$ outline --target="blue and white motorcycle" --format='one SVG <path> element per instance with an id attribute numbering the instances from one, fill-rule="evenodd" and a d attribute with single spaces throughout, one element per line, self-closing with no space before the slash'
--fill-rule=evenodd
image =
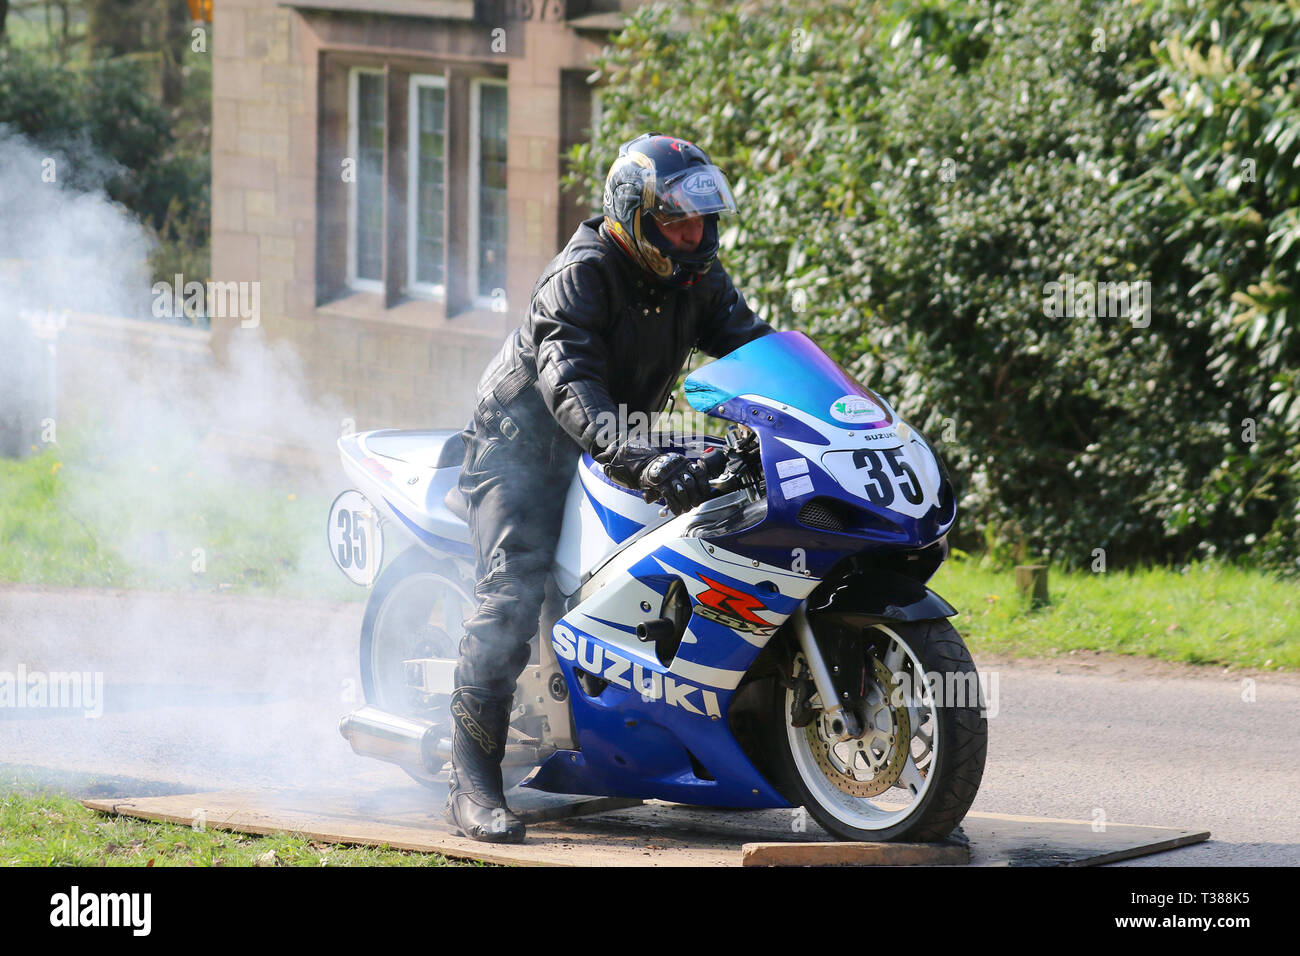
<path id="1" fill-rule="evenodd" d="M 955 520 L 955 498 L 942 460 L 920 432 L 904 423 L 882 397 L 857 383 L 801 332 L 779 332 L 756 340 L 690 374 L 684 392 L 694 409 L 731 422 L 725 439 L 702 438 L 714 497 L 679 517 L 608 480 L 589 456 L 581 456 L 563 502 L 565 516 L 531 661 L 519 680 L 504 766 L 508 782 L 548 792 L 626 797 L 748 809 L 802 806 L 829 832 L 844 840 L 941 841 L 960 822 L 976 796 L 986 757 L 986 724 L 975 666 L 948 618 L 957 612 L 925 585 L 947 555 L 946 534 Z M 338 497 L 329 520 L 331 551 L 344 573 L 373 589 L 364 615 L 360 663 L 367 706 L 343 718 L 339 729 L 357 753 L 394 762 L 430 788 L 444 787 L 451 737 L 447 709 L 462 626 L 474 607 L 474 570 L 464 501 L 456 485 L 464 448 L 458 431 L 379 431 L 346 436 L 339 443 L 345 469 L 357 488 Z M 385 538 L 406 547 L 376 578 Z"/>

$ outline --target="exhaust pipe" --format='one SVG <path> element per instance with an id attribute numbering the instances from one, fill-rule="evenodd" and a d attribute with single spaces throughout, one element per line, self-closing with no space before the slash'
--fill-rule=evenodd
<path id="1" fill-rule="evenodd" d="M 396 715 L 371 706 L 366 706 L 341 718 L 339 725 L 340 734 L 348 741 L 356 754 L 435 774 L 441 771 L 443 763 L 451 758 L 451 740 L 439 737 L 439 727 L 430 721 Z"/>
<path id="2" fill-rule="evenodd" d="M 396 715 L 371 706 L 367 706 L 340 718 L 339 733 L 347 740 L 356 754 L 377 759 L 432 774 L 440 774 L 443 764 L 452 757 L 452 740 L 439 735 L 443 728 L 427 720 Z M 534 766 L 541 761 L 542 749 L 535 744 L 506 744 L 502 766 Z"/>

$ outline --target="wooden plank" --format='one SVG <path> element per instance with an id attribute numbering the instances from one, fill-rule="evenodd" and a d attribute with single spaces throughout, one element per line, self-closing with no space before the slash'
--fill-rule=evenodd
<path id="1" fill-rule="evenodd" d="M 441 832 L 359 821 L 343 823 L 327 819 L 268 814 L 249 807 L 232 807 L 219 801 L 205 799 L 204 803 L 218 803 L 218 808 L 204 814 L 204 825 L 214 828 L 263 835 L 286 833 L 317 841 L 353 845 L 387 846 L 399 850 L 440 853 L 449 857 L 509 865 L 567 865 L 561 861 L 548 859 L 525 845 L 510 846 L 481 843 Z M 151 820 L 193 826 L 196 820 L 194 809 L 167 806 L 165 797 L 136 801 L 82 801 L 88 808 L 110 813 L 128 815 Z"/>
<path id="2" fill-rule="evenodd" d="M 487 845 L 456 835 L 442 818 L 442 802 L 417 786 L 359 787 L 316 792 L 236 791 L 125 799 L 83 801 L 91 809 L 192 826 L 200 809 L 206 826 L 259 834 L 289 832 L 325 842 L 377 845 L 512 865 L 605 866 L 864 865 L 961 865 L 992 866 L 1095 865 L 1208 840 L 1208 832 L 1108 822 L 1095 830 L 1093 822 L 970 812 L 953 838 L 940 845 L 862 844 L 837 843 L 810 819 L 795 832 L 790 810 L 739 811 L 685 806 L 661 802 L 559 796 L 521 789 L 510 792 L 511 807 L 529 823 L 528 840 L 520 845 Z M 935 852 L 946 847 L 967 855 L 963 860 Z"/>
<path id="3" fill-rule="evenodd" d="M 969 813 L 962 824 L 972 843 L 973 863 L 992 865 L 1038 865 L 1093 866 L 1202 842 L 1210 838 L 1210 832 L 1134 824 L 1061 819 L 990 813 Z"/>
<path id="4" fill-rule="evenodd" d="M 741 866 L 897 866 L 920 865 L 964 865 L 970 863 L 970 850 L 967 846 L 955 844 L 853 842 L 823 843 L 749 843 L 742 847 Z"/>
<path id="5" fill-rule="evenodd" d="M 1198 832 L 1183 832 L 1164 840 L 1148 842 L 1075 861 L 1071 861 L 1062 865 L 1075 867 L 1084 866 L 1097 866 L 1161 852 L 1206 841 L 1212 836 L 1208 830 Z"/>
<path id="6" fill-rule="evenodd" d="M 188 826 L 194 826 L 201 810 L 204 827 L 259 834 L 287 833 L 322 842 L 389 847 L 507 865 L 586 866 L 665 865 L 728 865 L 726 854 L 718 852 L 687 853 L 685 860 L 668 861 L 647 859 L 650 853 L 640 841 L 619 847 L 597 836 L 567 831 L 561 824 L 582 815 L 636 805 L 641 802 L 614 798 L 573 798 L 517 791 L 510 798 L 532 830 L 525 844 L 487 844 L 456 835 L 442 818 L 440 802 L 435 809 L 419 789 L 394 795 L 389 792 L 362 795 L 362 801 L 348 794 L 283 794 L 264 792 L 221 792 L 144 798 L 84 800 L 83 805 L 93 810 Z"/>

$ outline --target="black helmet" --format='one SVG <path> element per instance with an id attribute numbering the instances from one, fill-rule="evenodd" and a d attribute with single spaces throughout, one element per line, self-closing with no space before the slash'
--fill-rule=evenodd
<path id="1" fill-rule="evenodd" d="M 620 147 L 619 154 L 609 170 L 603 194 L 604 221 L 607 231 L 632 259 L 664 283 L 687 288 L 710 269 L 718 253 L 718 214 L 736 212 L 736 204 L 725 175 L 713 165 L 704 151 L 687 141 L 655 133 L 644 133 Z M 704 216 L 704 232 L 696 251 L 679 251 L 661 232 L 656 223 Z"/>

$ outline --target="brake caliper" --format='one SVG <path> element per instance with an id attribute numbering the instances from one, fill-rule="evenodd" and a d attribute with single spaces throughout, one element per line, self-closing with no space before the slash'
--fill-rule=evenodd
<path id="1" fill-rule="evenodd" d="M 801 667 L 799 675 L 793 679 L 792 686 L 794 694 L 791 709 L 791 724 L 795 727 L 805 727 L 822 714 L 821 708 L 812 707 L 811 700 L 816 693 L 815 685 L 806 667 Z"/>

